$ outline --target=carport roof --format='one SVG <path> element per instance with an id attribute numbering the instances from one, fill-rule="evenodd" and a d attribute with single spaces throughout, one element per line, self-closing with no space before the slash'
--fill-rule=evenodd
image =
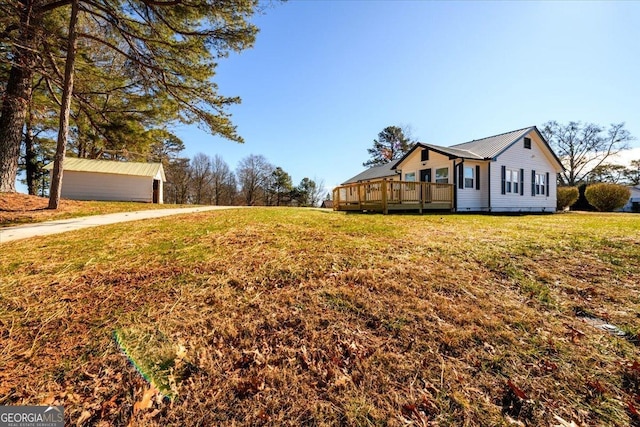
<path id="1" fill-rule="evenodd" d="M 64 171 L 88 172 L 123 175 L 138 176 L 144 176 L 161 179 L 162 181 L 166 181 L 164 171 L 161 163 L 122 162 L 118 161 L 102 160 L 98 160 L 66 157 L 64 160 Z M 47 170 L 53 170 L 53 161 L 44 167 Z"/>

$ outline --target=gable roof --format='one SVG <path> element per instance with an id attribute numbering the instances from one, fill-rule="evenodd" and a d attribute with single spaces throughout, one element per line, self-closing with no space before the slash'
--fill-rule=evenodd
<path id="1" fill-rule="evenodd" d="M 467 150 L 450 147 L 444 147 L 431 144 L 419 143 L 416 145 L 421 145 L 422 147 L 427 148 L 438 153 L 448 156 L 451 158 L 459 158 L 479 160 L 483 160 L 484 158 L 472 152 Z M 401 162 L 400 161 L 396 163 L 396 165 Z"/>
<path id="2" fill-rule="evenodd" d="M 391 167 L 394 169 L 412 153 L 416 148 L 426 148 L 447 156 L 451 159 L 462 158 L 460 159 L 483 160 L 494 160 L 501 154 L 527 134 L 532 131 L 536 132 L 539 137 L 560 167 L 564 168 L 561 162 L 544 137 L 535 126 L 528 127 L 504 133 L 447 147 L 444 147 L 431 144 L 418 143 Z"/>
<path id="3" fill-rule="evenodd" d="M 151 163 L 127 162 L 104 160 L 98 160 L 79 158 L 65 157 L 64 162 L 64 171 L 88 172 L 123 175 L 138 176 L 143 176 L 155 178 L 159 177 L 162 181 L 166 181 L 162 163 Z M 55 163 L 51 162 L 43 168 L 47 170 L 52 170 Z"/>
<path id="4" fill-rule="evenodd" d="M 454 145 L 450 147 L 471 152 L 484 159 L 492 159 L 496 157 L 506 149 L 525 135 L 535 128 L 535 126 L 533 126 L 488 137 L 459 144 Z"/>
<path id="5" fill-rule="evenodd" d="M 391 170 L 395 163 L 391 162 L 386 164 L 372 167 L 366 170 L 344 182 L 342 184 L 356 183 L 357 182 L 375 179 L 393 176 L 397 175 L 396 174 L 395 170 Z"/>

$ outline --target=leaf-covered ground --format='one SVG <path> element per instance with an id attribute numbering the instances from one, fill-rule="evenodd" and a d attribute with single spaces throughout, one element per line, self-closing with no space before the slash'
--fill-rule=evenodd
<path id="1" fill-rule="evenodd" d="M 93 215 L 142 210 L 171 208 L 180 207 L 180 205 L 152 204 L 148 203 L 126 202 L 80 201 L 62 199 L 58 210 L 47 210 L 48 198 L 34 196 L 18 193 L 0 193 L 0 227 L 4 227 L 46 221 Z"/>
<path id="2" fill-rule="evenodd" d="M 4 244 L 0 256 L 0 405 L 51 403 L 64 405 L 68 425 L 252 425 L 437 425 L 441 426 L 534 425 L 640 425 L 640 348 L 637 343 L 640 321 L 640 217 L 632 215 L 575 213 L 540 216 L 423 215 L 419 216 L 352 215 L 303 209 L 256 209 L 214 212 L 124 224 Z M 619 336 L 595 327 L 600 321 L 616 325 Z M 143 379 L 125 353 L 155 385 Z"/>

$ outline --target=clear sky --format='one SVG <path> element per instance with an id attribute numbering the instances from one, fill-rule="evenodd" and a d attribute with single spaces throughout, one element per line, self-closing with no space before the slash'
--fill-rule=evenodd
<path id="1" fill-rule="evenodd" d="M 175 132 L 184 140 L 188 157 L 197 153 L 220 154 L 233 170 L 240 159 L 250 154 L 261 154 L 291 174 L 295 185 L 304 177 L 323 179 L 328 189 L 362 171 L 374 138 L 386 125 L 410 125 L 415 140 L 446 146 L 554 120 L 565 123 L 573 119 L 605 125 L 621 121 L 632 134 L 640 139 L 640 2 L 472 1 L 291 1 L 277 5 L 253 20 L 260 29 L 254 48 L 221 60 L 215 81 L 222 95 L 242 97 L 243 103 L 229 109 L 245 143 L 241 145 L 208 135 L 195 127 L 177 126 Z M 634 150 L 633 158 L 640 158 L 640 148 Z"/>
<path id="2" fill-rule="evenodd" d="M 554 120 L 565 123 L 571 120 L 608 124 L 621 121 L 632 134 L 640 139 L 640 2 L 608 2 L 369 1 L 290 1 L 276 6 L 254 20 L 260 29 L 254 48 L 220 61 L 216 79 L 221 94 L 242 97 L 242 104 L 229 109 L 245 143 L 241 145 L 210 136 L 192 127 L 178 127 L 177 132 L 187 146 L 186 154 L 220 154 L 234 170 L 238 160 L 250 154 L 261 154 L 291 174 L 295 185 L 305 176 L 323 179 L 328 189 L 362 171 L 374 138 L 387 125 L 409 125 L 416 140 L 446 146 Z M 640 150 L 634 150 L 633 158 L 640 158 Z"/>

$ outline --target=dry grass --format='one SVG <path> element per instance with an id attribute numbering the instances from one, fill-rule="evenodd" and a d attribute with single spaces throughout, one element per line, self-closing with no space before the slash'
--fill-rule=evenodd
<path id="1" fill-rule="evenodd" d="M 640 362 L 637 337 L 640 312 L 640 223 L 637 216 L 616 214 L 568 214 L 514 217 L 438 215 L 414 216 L 351 215 L 300 209 L 257 209 L 207 213 L 112 226 L 2 245 L 0 257 L 0 404 L 63 403 L 68 425 L 335 425 L 437 425 L 441 426 L 554 425 L 572 421 L 579 425 L 640 425 L 636 412 L 640 406 Z M 114 338 L 114 331 L 124 331 L 138 365 L 177 395 L 171 402 L 149 387 L 124 356 Z M 627 331 L 627 337 L 614 336 L 593 327 L 575 314 L 601 317 Z"/>
<path id="2" fill-rule="evenodd" d="M 37 197 L 19 193 L 0 193 L 0 227 L 10 226 L 23 224 L 93 215 L 144 210 L 170 208 L 180 207 L 180 205 L 161 205 L 148 203 L 89 201 L 62 200 L 58 210 L 47 210 L 48 198 Z"/>

